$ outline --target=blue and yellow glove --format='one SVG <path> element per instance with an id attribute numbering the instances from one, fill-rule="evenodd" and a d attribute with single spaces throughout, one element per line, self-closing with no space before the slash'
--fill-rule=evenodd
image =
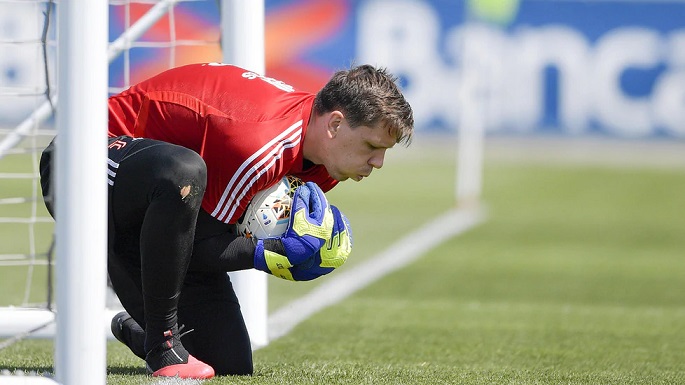
<path id="1" fill-rule="evenodd" d="M 335 222 L 334 215 L 322 190 L 314 182 L 307 182 L 296 190 L 294 195 L 290 221 L 287 231 L 279 239 L 282 246 L 282 253 L 280 247 L 265 249 L 263 240 L 257 240 L 254 258 L 254 266 L 258 269 L 286 279 L 292 279 L 289 268 L 306 261 L 316 253 L 331 237 Z"/>
<path id="2" fill-rule="evenodd" d="M 309 281 L 332 272 L 335 269 L 343 265 L 351 252 L 353 240 L 351 227 L 349 221 L 345 215 L 341 213 L 337 207 L 330 205 L 334 216 L 334 226 L 331 238 L 322 248 L 306 261 L 289 269 L 293 280 L 298 281 Z"/>

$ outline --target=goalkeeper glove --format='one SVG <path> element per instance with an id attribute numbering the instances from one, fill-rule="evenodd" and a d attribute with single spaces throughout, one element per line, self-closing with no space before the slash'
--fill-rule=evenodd
<path id="1" fill-rule="evenodd" d="M 335 220 L 329 204 L 322 190 L 314 182 L 307 182 L 296 190 L 293 199 L 289 226 L 285 233 L 279 238 L 284 250 L 269 250 L 264 247 L 264 240 L 257 241 L 254 257 L 254 266 L 258 269 L 279 276 L 283 274 L 290 275 L 288 269 L 307 260 L 317 252 L 331 237 Z"/>
<path id="2" fill-rule="evenodd" d="M 332 235 L 328 242 L 317 252 L 306 261 L 301 264 L 296 265 L 289 270 L 294 281 L 306 281 L 314 279 L 331 272 L 345 263 L 352 249 L 352 231 L 349 221 L 345 215 L 341 213 L 337 207 L 330 205 L 334 216 L 334 226 Z"/>

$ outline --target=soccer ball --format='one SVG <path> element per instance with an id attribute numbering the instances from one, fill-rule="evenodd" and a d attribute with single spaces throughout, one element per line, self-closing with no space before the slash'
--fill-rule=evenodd
<path id="1" fill-rule="evenodd" d="M 237 228 L 238 234 L 249 238 L 254 237 L 260 239 L 278 237 L 286 232 L 289 222 L 293 198 L 296 189 L 305 183 L 300 179 L 293 176 L 286 176 L 280 182 L 273 186 L 257 193 L 252 199 L 243 215 L 236 224 Z"/>

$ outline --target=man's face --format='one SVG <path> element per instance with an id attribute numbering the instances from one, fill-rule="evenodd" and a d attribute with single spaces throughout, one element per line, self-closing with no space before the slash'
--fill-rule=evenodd
<path id="1" fill-rule="evenodd" d="M 350 179 L 360 181 L 365 177 L 369 176 L 374 168 L 382 168 L 386 150 L 393 147 L 396 142 L 396 138 L 390 135 L 387 129 L 380 127 L 374 127 L 360 126 L 352 129 L 345 118 L 341 118 L 330 127 L 331 135 L 325 156 L 324 164 L 329 174 L 335 179 L 339 181 Z"/>

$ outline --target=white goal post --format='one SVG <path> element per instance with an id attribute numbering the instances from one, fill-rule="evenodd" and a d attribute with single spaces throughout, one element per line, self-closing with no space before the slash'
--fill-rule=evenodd
<path id="1" fill-rule="evenodd" d="M 71 385 L 104 384 L 106 380 L 106 340 L 101 325 L 105 312 L 107 241 L 107 177 L 105 172 L 107 161 L 107 78 L 108 4 L 102 1 L 72 0 L 58 5 L 58 42 L 60 49 L 58 64 L 58 93 L 61 99 L 57 108 L 57 137 L 54 173 L 55 207 L 57 225 L 55 230 L 57 266 L 57 330 L 55 348 L 55 377 L 58 382 Z"/>
<path id="2" fill-rule="evenodd" d="M 231 63 L 251 70 L 261 74 L 265 74 L 264 30 L 265 24 L 265 9 L 264 0 L 222 0 L 222 50 L 224 62 Z M 267 345 L 269 341 L 267 326 L 268 307 L 267 302 L 267 275 L 255 270 L 246 270 L 229 274 L 235 291 L 239 299 L 241 308 L 248 330 L 253 347 L 257 348 Z"/>
<path id="3" fill-rule="evenodd" d="M 57 108 L 58 148 L 56 152 L 55 183 L 53 187 L 56 191 L 55 210 L 60 227 L 56 228 L 57 282 L 56 340 L 54 353 L 55 361 L 55 380 L 60 383 L 77 385 L 104 384 L 106 377 L 106 348 L 103 330 L 100 326 L 105 308 L 106 274 L 106 214 L 107 188 L 105 183 L 107 107 L 107 61 L 106 54 L 108 5 L 104 1 L 74 0 L 58 6 L 58 45 L 62 48 L 58 60 L 58 93 L 63 101 Z M 15 145 L 35 127 L 36 120 L 32 116 L 7 136 L 2 146 L 6 150 Z M 50 383 L 52 379 L 41 377 L 34 378 L 30 376 L 24 379 L 23 383 Z M 47 102 L 50 108 L 37 108 L 39 115 L 53 110 L 55 100 Z M 15 382 L 16 378 L 2 378 L 3 383 Z M 49 85 L 45 92 L 49 100 L 52 96 Z M 14 318 L 8 315 L 8 322 Z"/>

